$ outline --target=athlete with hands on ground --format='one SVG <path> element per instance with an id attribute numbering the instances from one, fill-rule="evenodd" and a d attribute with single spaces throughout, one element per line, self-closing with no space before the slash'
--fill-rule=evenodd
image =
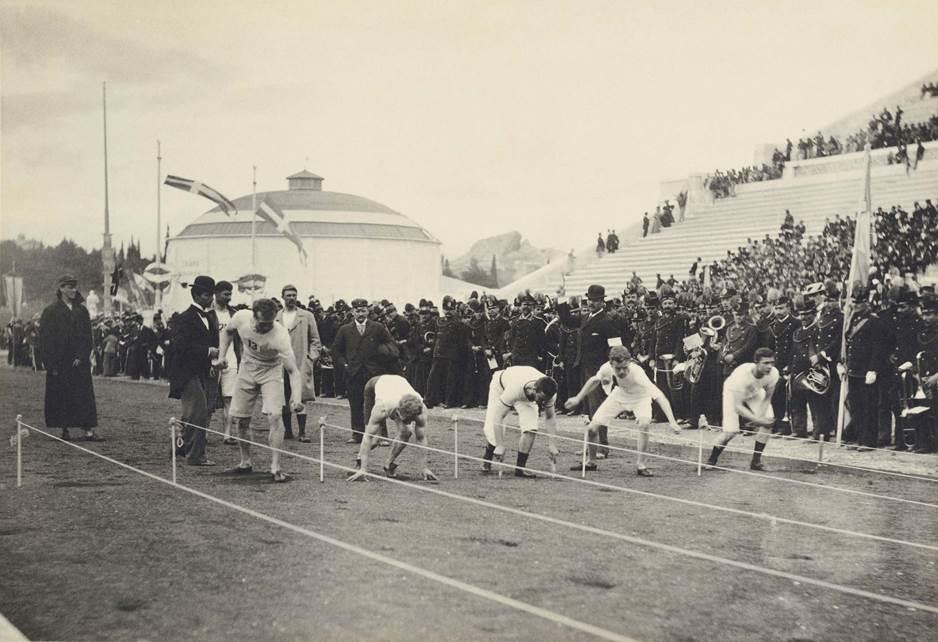
<path id="1" fill-rule="evenodd" d="M 364 391 L 364 414 L 368 418 L 356 463 L 357 471 L 348 476 L 347 481 L 366 481 L 369 451 L 379 444 L 377 437 L 378 433 L 387 434 L 387 420 L 391 419 L 397 424 L 398 436 L 389 454 L 389 458 L 384 470 L 387 476 L 393 478 L 397 476 L 397 467 L 396 460 L 406 446 L 411 436 L 411 423 L 418 446 L 423 481 L 437 481 L 438 477 L 428 467 L 426 424 L 427 410 L 423 400 L 403 376 L 386 374 L 373 377 L 366 383 Z"/>

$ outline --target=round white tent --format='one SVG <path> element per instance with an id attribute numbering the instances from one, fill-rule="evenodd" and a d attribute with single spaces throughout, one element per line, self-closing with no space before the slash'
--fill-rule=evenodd
<path id="1" fill-rule="evenodd" d="M 230 217 L 217 207 L 203 214 L 168 241 L 166 262 L 173 280 L 163 300 L 166 310 L 184 309 L 191 301 L 187 290 L 180 286 L 202 273 L 235 284 L 234 302 L 251 300 L 251 287 L 256 287 L 258 296 L 279 296 L 283 285 L 295 284 L 303 301 L 313 293 L 327 306 L 338 298 L 388 299 L 399 303 L 438 296 L 441 286 L 441 256 L 439 240 L 415 222 L 384 205 L 356 195 L 322 191 L 322 178 L 306 170 L 288 177 L 288 190 L 256 193 L 256 202 L 250 193 L 233 200 L 239 214 Z M 252 203 L 267 204 L 275 220 L 281 215 L 286 219 L 278 225 L 260 216 L 254 216 L 254 265 L 252 270 Z"/>

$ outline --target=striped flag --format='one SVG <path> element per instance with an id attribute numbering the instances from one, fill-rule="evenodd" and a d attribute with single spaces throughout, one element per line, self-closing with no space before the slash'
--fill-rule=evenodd
<path id="1" fill-rule="evenodd" d="M 295 244 L 298 250 L 301 262 L 306 265 L 308 259 L 308 255 L 298 234 L 294 231 L 286 214 L 281 210 L 271 203 L 265 198 L 260 204 L 256 213 L 261 219 L 270 223 L 282 234 Z"/>
<path id="2" fill-rule="evenodd" d="M 205 197 L 215 203 L 229 216 L 237 214 L 237 209 L 232 201 L 231 201 L 216 190 L 200 182 L 167 174 L 164 184 Z"/>
<path id="3" fill-rule="evenodd" d="M 844 316 L 842 333 L 841 354 L 846 357 L 846 341 L 854 306 L 852 299 L 853 288 L 857 285 L 864 287 L 868 285 L 870 273 L 872 238 L 871 158 L 871 147 L 868 141 L 865 150 L 865 169 L 863 190 L 857 214 L 855 234 L 849 276 L 846 283 L 846 299 L 843 312 Z M 848 423 L 849 409 L 846 405 L 847 390 L 850 384 L 848 377 L 843 376 L 839 402 L 839 410 L 836 431 L 836 443 L 840 444 L 844 427 Z"/>

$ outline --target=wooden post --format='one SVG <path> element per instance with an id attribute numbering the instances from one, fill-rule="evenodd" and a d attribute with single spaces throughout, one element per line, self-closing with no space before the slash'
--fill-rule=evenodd
<path id="1" fill-rule="evenodd" d="M 21 432 L 22 428 L 22 415 L 18 414 L 16 417 L 16 470 L 17 488 L 22 487 L 22 436 Z"/>
<path id="2" fill-rule="evenodd" d="M 319 479 L 320 483 L 324 483 L 324 433 L 326 420 L 326 416 L 321 416 L 319 420 L 319 441 L 320 451 L 319 474 Z"/>
<path id="3" fill-rule="evenodd" d="M 454 434 L 454 479 L 458 479 L 458 465 L 459 461 L 458 446 L 458 416 L 454 415 L 452 419 Z"/>
<path id="4" fill-rule="evenodd" d="M 171 458 L 172 480 L 173 485 L 177 483 L 176 447 L 176 422 L 175 417 L 171 417 L 169 421 L 170 434 L 171 438 Z"/>

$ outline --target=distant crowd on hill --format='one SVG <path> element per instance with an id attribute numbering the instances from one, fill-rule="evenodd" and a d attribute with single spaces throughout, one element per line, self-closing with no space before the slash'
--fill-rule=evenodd
<path id="1" fill-rule="evenodd" d="M 796 154 L 796 159 L 803 160 L 833 156 L 863 151 L 868 141 L 872 149 L 896 147 L 896 152 L 890 154 L 887 163 L 892 164 L 905 164 L 914 169 L 925 154 L 923 143 L 938 140 L 938 112 L 925 121 L 911 124 L 901 120 L 904 113 L 901 106 L 897 106 L 892 113 L 886 107 L 878 114 L 873 114 L 866 128 L 849 135 L 843 141 L 832 135 L 827 137 L 819 130 L 815 136 L 799 138 L 796 144 L 787 138 L 784 152 L 776 147 L 773 153 L 772 164 L 747 167 L 737 170 L 718 170 L 704 178 L 704 186 L 709 189 L 714 199 L 718 199 L 735 196 L 735 186 L 739 184 L 778 179 L 782 177 L 785 165 Z M 915 149 L 910 153 L 908 145 L 916 145 Z"/>
<path id="2" fill-rule="evenodd" d="M 927 95 L 931 97 L 938 97 L 938 84 L 931 82 L 927 83 L 923 83 L 921 87 L 921 95 L 920 99 L 923 100 Z"/>

